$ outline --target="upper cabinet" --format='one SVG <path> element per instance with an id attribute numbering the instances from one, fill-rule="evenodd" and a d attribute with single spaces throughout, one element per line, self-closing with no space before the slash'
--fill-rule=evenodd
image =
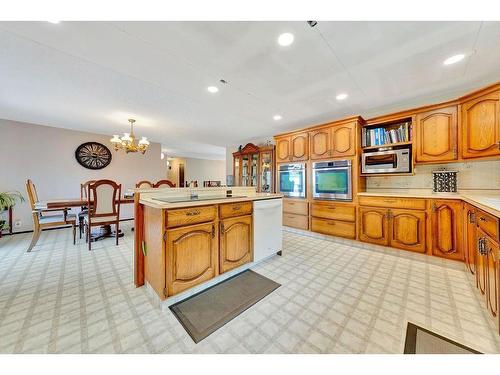
<path id="1" fill-rule="evenodd" d="M 457 147 L 457 131 L 458 127 L 457 114 L 457 106 L 452 106 L 418 114 L 416 115 L 415 138 L 415 151 L 416 162 L 441 162 L 457 160 L 458 156 Z"/>
<path id="2" fill-rule="evenodd" d="M 494 156 L 500 155 L 500 89 L 492 93 L 464 102 L 461 107 L 462 137 L 462 158 L 472 158 Z"/>
<path id="3" fill-rule="evenodd" d="M 304 132 L 302 133 L 297 133 L 293 135 L 276 138 L 276 160 L 278 163 L 280 162 L 303 161 L 308 160 L 309 156 L 308 133 Z"/>
<path id="4" fill-rule="evenodd" d="M 310 141 L 310 158 L 313 160 L 322 159 L 330 157 L 334 157 L 351 156 L 355 155 L 356 149 L 355 139 L 356 126 L 356 122 L 346 124 L 336 125 L 329 127 L 316 130 L 309 133 Z"/>

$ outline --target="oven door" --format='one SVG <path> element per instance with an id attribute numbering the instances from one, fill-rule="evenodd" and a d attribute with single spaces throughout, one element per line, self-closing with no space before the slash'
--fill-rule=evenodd
<path id="1" fill-rule="evenodd" d="M 285 196 L 290 197 L 294 197 L 305 198 L 306 193 L 305 182 L 305 169 L 293 169 L 289 170 L 279 170 L 279 183 L 278 187 L 280 192 Z"/>
<path id="2" fill-rule="evenodd" d="M 317 199 L 340 200 L 347 200 L 352 201 L 352 185 L 351 166 L 345 166 L 341 167 L 334 167 L 313 169 L 313 198 Z"/>
<path id="3" fill-rule="evenodd" d="M 391 173 L 399 171 L 398 164 L 398 160 L 399 156 L 396 152 L 392 151 L 386 151 L 380 152 L 368 153 L 364 154 L 362 160 L 362 173 Z"/>

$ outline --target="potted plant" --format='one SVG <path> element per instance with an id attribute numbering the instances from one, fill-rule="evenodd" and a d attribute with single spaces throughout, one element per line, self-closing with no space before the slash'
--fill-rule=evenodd
<path id="1" fill-rule="evenodd" d="M 23 202 L 25 198 L 19 192 L 15 191 L 13 192 L 0 192 L 0 214 L 7 210 L 15 205 L 16 201 Z M 0 216 L 0 231 L 9 229 L 9 226 L 5 219 Z"/>

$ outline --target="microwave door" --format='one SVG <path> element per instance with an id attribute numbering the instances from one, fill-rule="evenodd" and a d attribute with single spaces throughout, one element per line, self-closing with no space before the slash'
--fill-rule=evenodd
<path id="1" fill-rule="evenodd" d="M 365 167 L 367 171 L 386 172 L 390 172 L 394 171 L 397 167 L 397 155 L 393 153 L 386 154 L 381 154 L 367 155 L 364 161 Z"/>

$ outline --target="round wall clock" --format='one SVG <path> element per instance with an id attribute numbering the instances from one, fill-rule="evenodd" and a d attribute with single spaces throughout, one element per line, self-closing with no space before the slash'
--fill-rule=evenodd
<path id="1" fill-rule="evenodd" d="M 75 154 L 76 159 L 80 165 L 86 168 L 95 170 L 104 168 L 110 164 L 112 157 L 110 150 L 104 145 L 100 143 L 94 142 L 87 142 L 82 144 L 76 149 Z"/>

